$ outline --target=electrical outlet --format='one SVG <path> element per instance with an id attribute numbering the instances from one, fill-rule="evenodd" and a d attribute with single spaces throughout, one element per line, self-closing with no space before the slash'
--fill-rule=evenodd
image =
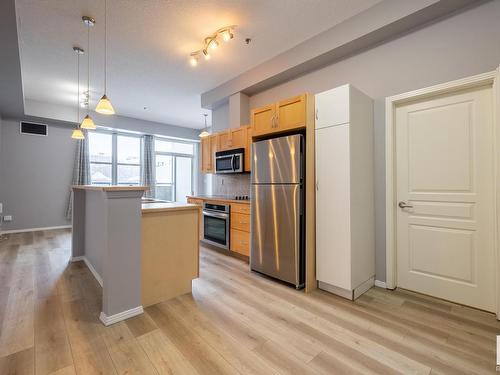
<path id="1" fill-rule="evenodd" d="M 3 217 L 3 221 L 7 222 L 11 222 L 12 221 L 12 217 L 11 215 L 7 215 Z"/>

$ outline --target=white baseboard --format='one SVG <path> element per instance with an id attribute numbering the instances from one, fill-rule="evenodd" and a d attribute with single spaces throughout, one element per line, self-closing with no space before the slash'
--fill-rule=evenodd
<path id="1" fill-rule="evenodd" d="M 99 317 L 101 321 L 105 326 L 109 326 L 110 325 L 144 313 L 143 306 L 138 306 L 138 307 L 128 310 L 109 316 L 108 316 L 103 312 L 101 312 L 100 317 Z"/>
<path id="2" fill-rule="evenodd" d="M 28 232 L 32 232 L 50 230 L 65 229 L 72 228 L 72 226 L 70 225 L 65 225 L 63 226 L 43 227 L 22 229 L 10 230 L 0 231 L 0 235 L 5 234 L 19 233 Z"/>
<path id="3" fill-rule="evenodd" d="M 94 277 L 100 285 L 102 288 L 103 284 L 103 279 L 95 269 L 88 259 L 84 256 L 80 256 L 76 257 L 72 257 L 70 262 L 83 261 Z"/>
<path id="4" fill-rule="evenodd" d="M 387 283 L 379 280 L 375 280 L 375 286 L 378 287 L 386 289 L 387 288 L 386 284 Z"/>
<path id="5" fill-rule="evenodd" d="M 374 286 L 374 277 L 371 277 L 371 278 L 360 284 L 359 286 L 354 289 L 353 294 L 353 298 L 356 299 L 360 296 L 366 292 Z"/>

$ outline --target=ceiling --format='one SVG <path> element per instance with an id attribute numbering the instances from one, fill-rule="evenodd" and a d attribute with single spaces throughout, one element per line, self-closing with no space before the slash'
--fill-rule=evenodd
<path id="1" fill-rule="evenodd" d="M 379 0 L 124 0 L 108 0 L 108 95 L 119 115 L 192 128 L 203 128 L 203 110 L 200 105 L 200 94 L 219 85 L 376 4 Z M 76 105 L 77 80 L 76 57 L 72 50 L 74 44 L 87 50 L 86 28 L 81 22 L 81 16 L 90 15 L 96 19 L 96 26 L 91 29 L 90 68 L 91 108 L 94 108 L 103 91 L 104 41 L 104 0 L 16 0 L 22 72 L 25 99 L 67 106 Z M 235 38 L 214 51 L 209 62 L 201 61 L 195 69 L 187 63 L 190 52 L 200 49 L 204 37 L 227 25 L 236 25 Z M 86 89 L 87 59 L 87 54 L 81 60 L 81 93 Z M 251 38 L 252 42 L 246 46 L 244 38 Z"/>

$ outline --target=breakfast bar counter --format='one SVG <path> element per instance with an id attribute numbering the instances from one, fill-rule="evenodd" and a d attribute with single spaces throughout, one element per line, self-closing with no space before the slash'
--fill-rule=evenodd
<path id="1" fill-rule="evenodd" d="M 141 199 L 148 186 L 104 186 L 82 185 L 73 187 L 73 206 L 72 261 L 84 261 L 103 289 L 102 311 L 99 318 L 106 326 L 142 313 L 144 307 L 191 291 L 191 280 L 198 277 L 199 257 L 198 253 L 199 221 L 200 208 L 196 205 L 148 200 L 146 204 Z"/>

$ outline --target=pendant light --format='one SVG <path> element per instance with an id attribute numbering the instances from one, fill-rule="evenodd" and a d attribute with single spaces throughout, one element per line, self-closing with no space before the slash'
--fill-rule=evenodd
<path id="1" fill-rule="evenodd" d="M 80 69 L 80 55 L 84 54 L 84 50 L 80 48 L 75 46 L 73 49 L 77 57 L 77 82 L 78 80 L 77 87 L 77 109 L 76 128 L 73 130 L 71 138 L 81 140 L 85 138 L 84 134 L 79 125 L 80 119 L 80 73 L 79 75 Z"/>
<path id="2" fill-rule="evenodd" d="M 95 130 L 96 126 L 89 113 L 90 99 L 90 28 L 95 25 L 95 21 L 92 17 L 84 16 L 83 15 L 82 20 L 84 24 L 87 28 L 87 95 L 86 99 L 87 109 L 87 113 L 80 126 L 81 129 Z"/>
<path id="3" fill-rule="evenodd" d="M 203 131 L 199 134 L 199 137 L 202 138 L 209 136 L 211 134 L 208 132 L 207 123 L 207 118 L 208 114 L 203 114 L 204 118 L 205 127 Z"/>
<path id="4" fill-rule="evenodd" d="M 104 94 L 97 105 L 96 112 L 106 115 L 111 115 L 115 114 L 114 108 L 111 103 L 106 94 L 107 92 L 107 0 L 105 0 L 104 24 L 104 35 L 105 33 L 104 43 Z"/>

